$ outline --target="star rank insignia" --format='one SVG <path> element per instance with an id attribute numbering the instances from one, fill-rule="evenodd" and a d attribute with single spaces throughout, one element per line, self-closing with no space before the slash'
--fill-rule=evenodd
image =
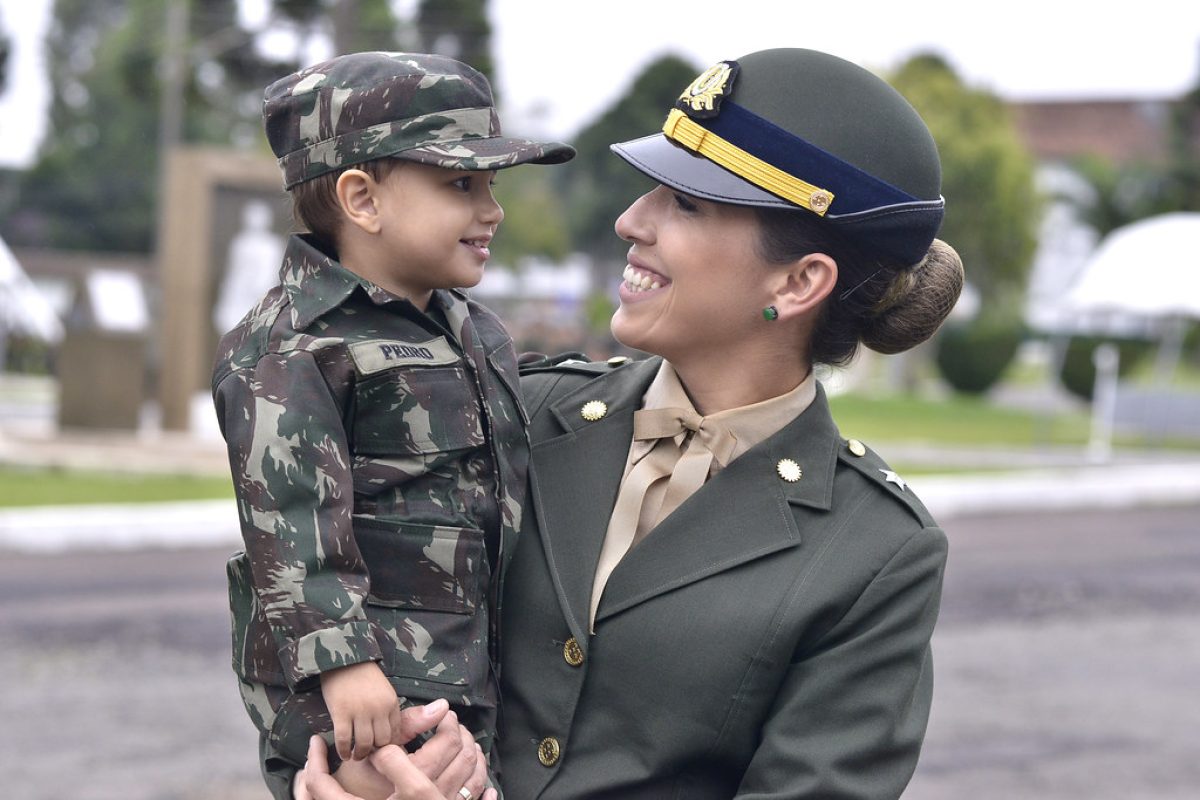
<path id="1" fill-rule="evenodd" d="M 906 491 L 906 482 L 895 472 L 891 470 L 880 469 L 879 471 L 884 475 L 885 482 L 893 483 L 898 486 L 901 491 Z"/>

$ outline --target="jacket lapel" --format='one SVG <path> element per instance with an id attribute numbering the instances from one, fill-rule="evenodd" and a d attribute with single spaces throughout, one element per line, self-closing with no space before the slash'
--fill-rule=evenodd
<path id="1" fill-rule="evenodd" d="M 562 435 L 532 444 L 531 491 L 540 535 L 556 591 L 574 637 L 586 648 L 588 610 L 594 574 L 632 439 L 634 411 L 640 406 L 642 395 L 658 369 L 659 359 L 650 359 L 623 367 L 586 383 L 554 402 L 550 410 L 563 430 Z M 593 422 L 582 417 L 582 406 L 595 400 L 605 404 L 605 415 Z"/>
<path id="2" fill-rule="evenodd" d="M 735 460 L 702 487 L 628 553 L 610 576 L 595 618 L 597 622 L 661 594 L 772 553 L 800 545 L 802 536 L 791 508 L 794 504 L 827 512 L 831 504 L 839 435 L 829 414 L 823 391 L 819 387 L 817 397 L 807 410 L 780 431 Z M 782 459 L 793 459 L 803 471 L 800 480 L 791 483 L 781 478 L 777 466 Z M 592 575 L 590 570 L 583 579 L 590 588 Z M 600 537 L 605 533 L 607 514 L 601 524 Z M 588 566 L 594 571 L 596 558 L 592 556 Z"/>

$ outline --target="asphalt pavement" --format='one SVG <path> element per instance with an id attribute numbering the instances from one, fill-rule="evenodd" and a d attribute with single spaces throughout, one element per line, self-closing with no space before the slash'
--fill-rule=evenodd
<path id="1" fill-rule="evenodd" d="M 1192 800 L 1200 784 L 1196 721 L 1200 717 L 1200 505 L 959 516 L 945 524 L 951 549 L 940 620 L 934 636 L 935 696 L 923 757 L 904 800 L 1078 800 Z M 6 797 L 36 800 L 267 800 L 257 772 L 254 731 L 239 702 L 230 665 L 223 565 L 229 550 L 219 547 L 0 554 L 0 720 L 0 761 L 4 766 Z"/>

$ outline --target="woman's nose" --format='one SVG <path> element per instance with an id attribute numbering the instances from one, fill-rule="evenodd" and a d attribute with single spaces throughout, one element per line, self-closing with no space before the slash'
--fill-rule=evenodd
<path id="1" fill-rule="evenodd" d="M 648 242 L 651 237 L 651 228 L 646 210 L 649 204 L 649 193 L 634 201 L 617 219 L 614 225 L 615 231 L 620 238 L 626 241 Z"/>

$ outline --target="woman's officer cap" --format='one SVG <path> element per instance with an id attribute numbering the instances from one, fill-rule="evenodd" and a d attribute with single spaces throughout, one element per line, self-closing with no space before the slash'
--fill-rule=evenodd
<path id="1" fill-rule="evenodd" d="M 618 155 L 655 180 L 693 196 L 740 205 L 801 208 L 815 214 L 853 240 L 858 247 L 883 260 L 911 266 L 924 257 L 941 224 L 945 203 L 940 194 L 941 172 L 936 146 L 921 117 L 897 91 L 873 73 L 838 57 L 807 49 L 774 49 L 753 53 L 734 61 L 721 62 L 704 72 L 684 91 L 667 118 L 663 132 L 611 146 Z"/>

